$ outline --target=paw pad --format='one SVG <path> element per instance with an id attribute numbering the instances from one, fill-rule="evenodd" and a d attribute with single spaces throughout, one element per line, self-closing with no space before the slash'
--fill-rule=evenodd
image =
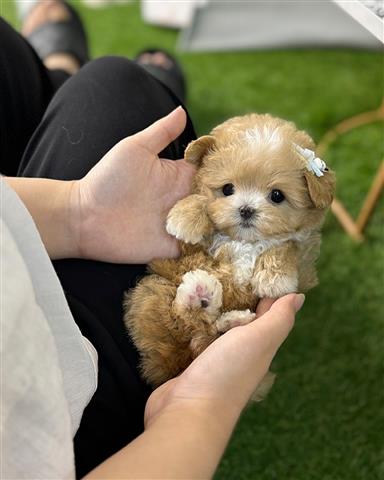
<path id="1" fill-rule="evenodd" d="M 207 308 L 211 303 L 215 293 L 213 289 L 209 289 L 207 285 L 202 284 L 198 283 L 195 287 L 193 293 L 189 294 L 189 303 L 191 307 L 198 307 Z M 193 287 L 190 288 L 193 290 Z"/>
<path id="2" fill-rule="evenodd" d="M 221 306 L 222 302 L 222 287 L 219 281 L 213 276 L 202 270 L 198 269 L 187 273 L 183 276 L 183 280 L 179 287 L 178 287 L 175 301 L 179 306 L 183 306 L 185 308 L 193 308 L 197 309 L 201 308 L 205 309 L 208 313 L 216 313 Z"/>

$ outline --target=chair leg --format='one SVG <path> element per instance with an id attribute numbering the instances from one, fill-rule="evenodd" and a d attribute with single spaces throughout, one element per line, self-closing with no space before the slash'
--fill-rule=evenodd
<path id="1" fill-rule="evenodd" d="M 377 173 L 373 181 L 369 192 L 366 197 L 366 198 L 356 221 L 356 225 L 359 231 L 362 233 L 370 217 L 384 187 L 384 161 L 379 168 Z"/>
<path id="2" fill-rule="evenodd" d="M 332 202 L 331 209 L 333 213 L 345 231 L 355 240 L 361 243 L 365 238 L 362 233 L 370 217 L 384 187 L 384 161 L 379 168 L 363 204 L 356 221 L 352 218 L 341 202 L 336 199 Z M 341 135 L 355 128 L 371 123 L 384 120 L 384 99 L 377 110 L 362 113 L 341 122 L 323 136 L 318 145 L 317 153 L 321 156 L 336 139 Z"/>
<path id="3" fill-rule="evenodd" d="M 349 214 L 340 201 L 334 199 L 331 206 L 331 210 L 345 231 L 355 240 L 359 242 L 363 242 L 364 238 L 360 230 L 358 229 L 356 224 L 353 219 Z"/>

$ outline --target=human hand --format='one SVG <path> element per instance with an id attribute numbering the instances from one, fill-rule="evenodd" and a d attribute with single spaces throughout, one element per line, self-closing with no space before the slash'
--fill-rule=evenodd
<path id="1" fill-rule="evenodd" d="M 147 403 L 145 411 L 145 431 L 131 443 L 111 457 L 89 474 L 87 478 L 149 478 L 155 479 L 212 478 L 238 418 L 250 396 L 266 373 L 273 357 L 293 326 L 295 314 L 304 302 L 304 295 L 290 294 L 276 301 L 265 299 L 260 302 L 257 309 L 258 318 L 248 325 L 236 327 L 226 333 L 214 342 L 178 377 L 164 384 L 153 392 Z"/>
<path id="2" fill-rule="evenodd" d="M 216 415 L 221 412 L 237 419 L 252 394 L 267 372 L 271 362 L 281 344 L 283 343 L 293 326 L 296 312 L 300 309 L 304 301 L 304 295 L 290 294 L 277 300 L 267 299 L 260 300 L 256 311 L 257 319 L 247 325 L 233 328 L 216 340 L 198 357 L 191 364 L 181 375 L 163 384 L 152 393 L 147 403 L 145 413 L 145 424 L 146 428 L 164 413 L 186 407 L 203 411 L 207 410 Z"/>
<path id="3" fill-rule="evenodd" d="M 189 193 L 194 172 L 194 168 L 183 160 L 174 161 L 159 158 L 158 154 L 183 132 L 186 122 L 186 112 L 180 107 L 137 134 L 124 139 L 114 146 L 84 178 L 74 183 L 71 194 L 71 215 L 80 257 L 118 263 L 146 263 L 156 257 L 176 257 L 179 253 L 177 240 L 166 233 L 165 224 L 167 213 L 174 204 Z"/>

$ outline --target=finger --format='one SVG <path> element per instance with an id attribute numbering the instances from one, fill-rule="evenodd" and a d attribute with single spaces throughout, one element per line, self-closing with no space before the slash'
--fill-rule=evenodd
<path id="1" fill-rule="evenodd" d="M 166 247 L 166 251 L 161 256 L 161 258 L 178 258 L 180 255 L 180 243 L 176 238 L 172 237 L 167 233 L 166 232 L 167 238 L 168 236 Z M 159 254 L 156 255 L 159 257 Z"/>
<path id="2" fill-rule="evenodd" d="M 179 106 L 169 114 L 154 123 L 142 131 L 130 137 L 130 140 L 139 144 L 155 155 L 156 155 L 164 149 L 184 131 L 186 124 L 186 114 L 183 108 Z"/>
<path id="3" fill-rule="evenodd" d="M 194 176 L 196 172 L 196 168 L 191 164 L 183 159 L 175 160 L 164 159 L 160 158 L 161 165 L 166 171 L 170 175 L 179 175 L 183 177 L 188 177 L 191 181 Z"/>
<path id="4" fill-rule="evenodd" d="M 262 333 L 263 337 L 267 338 L 269 344 L 273 349 L 277 349 L 286 338 L 293 327 L 296 313 L 300 309 L 304 302 L 305 296 L 302 294 L 289 294 L 275 301 L 267 313 L 266 313 L 259 318 L 248 325 L 248 327 Z"/>
<path id="5" fill-rule="evenodd" d="M 191 190 L 193 178 L 196 172 L 194 167 L 184 160 L 178 160 L 176 161 L 164 159 L 160 159 L 160 160 L 164 175 L 164 185 L 172 185 L 172 189 L 169 193 L 171 194 L 174 203 L 189 194 Z"/>
<path id="6" fill-rule="evenodd" d="M 256 308 L 256 318 L 260 317 L 261 316 L 270 310 L 271 307 L 276 300 L 277 299 L 269 298 L 263 298 L 259 300 L 259 301 Z"/>

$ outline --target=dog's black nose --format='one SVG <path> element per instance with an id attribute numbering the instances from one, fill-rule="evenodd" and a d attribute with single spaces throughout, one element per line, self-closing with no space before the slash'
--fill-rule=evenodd
<path id="1" fill-rule="evenodd" d="M 255 211 L 254 208 L 253 208 L 249 206 L 243 206 L 239 209 L 241 217 L 244 219 L 250 219 L 253 215 Z"/>

